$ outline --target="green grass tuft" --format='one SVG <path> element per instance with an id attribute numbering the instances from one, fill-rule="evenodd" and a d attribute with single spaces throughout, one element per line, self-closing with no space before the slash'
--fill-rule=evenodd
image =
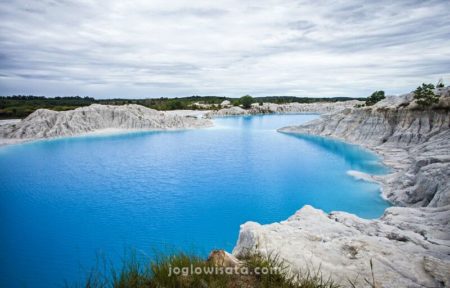
<path id="1" fill-rule="evenodd" d="M 90 271 L 81 285 L 73 285 L 69 287 L 102 288 L 129 288 L 178 287 L 182 288 L 215 287 L 223 287 L 232 288 L 249 287 L 268 288 L 272 287 L 289 288 L 335 288 L 340 287 L 330 279 L 324 279 L 319 270 L 313 273 L 309 271 L 300 273 L 290 271 L 288 264 L 276 255 L 265 256 L 258 254 L 248 254 L 240 259 L 242 264 L 239 268 L 240 273 L 228 273 L 224 271 L 225 267 L 217 267 L 198 255 L 180 252 L 169 254 L 160 254 L 148 261 L 139 260 L 135 253 L 126 257 L 120 269 L 112 268 L 114 265 L 99 265 Z M 175 267 L 187 267 L 197 269 L 204 269 L 208 271 L 218 271 L 218 273 L 204 273 L 200 274 L 190 273 L 195 270 L 181 272 L 176 275 L 173 271 Z M 262 271 L 271 271 L 271 273 L 262 273 Z"/>

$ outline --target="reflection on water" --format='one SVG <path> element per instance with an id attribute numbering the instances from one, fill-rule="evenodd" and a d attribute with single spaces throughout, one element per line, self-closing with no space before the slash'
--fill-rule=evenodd
<path id="1" fill-rule="evenodd" d="M 351 166 L 353 170 L 358 170 L 366 173 L 378 175 L 385 174 L 389 172 L 388 168 L 380 162 L 379 158 L 373 153 L 359 146 L 351 144 L 338 140 L 315 135 L 303 134 L 288 134 L 315 144 L 327 151 L 331 152 L 344 158 L 345 161 Z"/>

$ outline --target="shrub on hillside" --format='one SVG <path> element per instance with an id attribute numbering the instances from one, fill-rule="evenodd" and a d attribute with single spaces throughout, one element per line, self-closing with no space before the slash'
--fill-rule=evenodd
<path id="1" fill-rule="evenodd" d="M 373 105 L 378 102 L 385 98 L 385 92 L 381 90 L 380 91 L 376 91 L 372 93 L 372 95 L 367 98 L 366 102 L 366 106 L 370 106 Z"/>
<path id="2" fill-rule="evenodd" d="M 433 90 L 435 89 L 434 85 L 432 84 L 427 84 L 423 83 L 421 86 L 417 87 L 417 88 L 414 92 L 414 99 L 416 99 L 417 104 L 423 107 L 430 107 L 430 106 L 439 102 L 439 96 L 435 94 Z"/>

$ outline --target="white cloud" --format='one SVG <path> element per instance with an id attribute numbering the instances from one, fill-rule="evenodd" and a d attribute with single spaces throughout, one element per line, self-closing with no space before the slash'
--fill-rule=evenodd
<path id="1" fill-rule="evenodd" d="M 0 1 L 0 94 L 71 95 L 88 95 L 96 97 L 147 97 L 201 95 L 219 95 L 238 96 L 249 93 L 253 95 L 292 95 L 318 97 L 327 96 L 365 96 L 374 90 L 383 89 L 392 94 L 409 91 L 422 82 L 434 82 L 442 76 L 450 83 L 450 20 L 447 14 L 450 9 L 450 2 L 446 1 L 368 1 L 290 1 L 286 0 L 242 1 L 233 0 L 203 1 L 128 1 L 112 0 L 108 1 L 66 0 L 27 1 Z"/>

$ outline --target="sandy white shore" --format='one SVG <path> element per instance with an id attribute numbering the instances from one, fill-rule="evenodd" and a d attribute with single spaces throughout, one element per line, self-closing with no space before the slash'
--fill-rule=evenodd
<path id="1" fill-rule="evenodd" d="M 82 136 L 89 136 L 148 131 L 174 130 L 185 129 L 204 128 L 213 126 L 212 120 L 201 118 L 206 111 L 181 110 L 166 112 L 151 109 L 138 105 L 127 105 L 119 106 L 94 104 L 87 107 L 82 107 L 72 110 L 59 112 L 43 109 L 39 109 L 24 119 L 19 121 L 3 121 L 4 125 L 0 125 L 0 146 L 20 143 L 43 139 L 50 139 L 63 137 Z"/>
<path id="2" fill-rule="evenodd" d="M 243 115 L 248 112 L 239 107 L 229 108 L 239 110 L 239 113 L 229 113 L 224 109 L 218 111 L 204 110 L 184 110 L 158 111 L 138 105 L 129 105 L 117 106 L 93 104 L 87 107 L 81 107 L 73 110 L 58 112 L 44 109 L 40 109 L 23 119 L 0 120 L 0 146 L 16 144 L 43 139 L 78 136 L 90 136 L 150 131 L 186 129 L 204 128 L 213 126 L 213 122 L 208 118 L 212 116 Z M 248 114 L 288 113 L 321 113 L 338 110 L 355 105 L 356 101 L 347 101 L 349 102 L 306 104 L 293 103 L 281 105 L 266 103 L 261 106 L 255 104 Z"/>

